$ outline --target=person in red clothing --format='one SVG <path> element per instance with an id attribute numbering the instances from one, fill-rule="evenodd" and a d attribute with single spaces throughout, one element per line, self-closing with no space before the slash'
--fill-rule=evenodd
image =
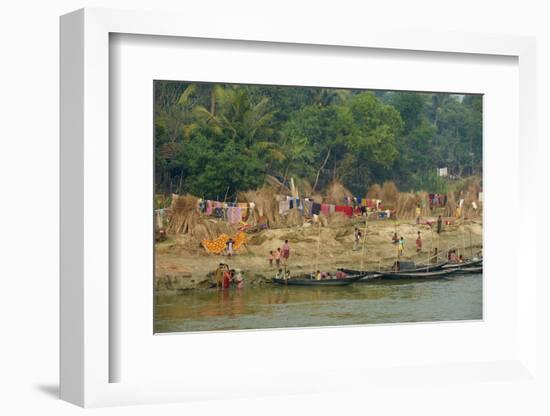
<path id="1" fill-rule="evenodd" d="M 285 240 L 285 241 L 282 247 L 281 256 L 283 260 L 283 265 L 288 265 L 288 261 L 290 254 L 290 248 L 288 240 Z"/>
<path id="2" fill-rule="evenodd" d="M 417 234 L 416 245 L 416 251 L 419 252 L 422 250 L 422 240 L 420 231 L 419 230 Z"/>
<path id="3" fill-rule="evenodd" d="M 224 289 L 228 289 L 230 286 L 231 281 L 232 277 L 232 273 L 229 269 L 227 265 L 226 264 L 226 269 L 223 274 L 223 287 Z"/>

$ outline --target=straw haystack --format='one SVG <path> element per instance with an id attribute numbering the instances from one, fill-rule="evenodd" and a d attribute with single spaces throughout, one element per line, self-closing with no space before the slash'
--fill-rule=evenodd
<path id="1" fill-rule="evenodd" d="M 197 206 L 198 198 L 189 194 L 183 195 L 172 194 L 172 217 L 167 231 L 170 233 L 178 233 L 189 234 L 194 228 L 200 216 L 197 210 Z"/>
<path id="2" fill-rule="evenodd" d="M 416 218 L 416 209 L 418 201 L 417 196 L 412 193 L 399 193 L 396 206 L 396 215 L 398 219 L 407 220 Z"/>
<path id="3" fill-rule="evenodd" d="M 447 195 L 447 200 L 446 204 L 444 208 L 443 215 L 446 217 L 455 217 L 458 205 L 455 198 L 454 193 L 450 192 Z"/>
<path id="4" fill-rule="evenodd" d="M 312 186 L 308 180 L 300 178 L 296 178 L 294 179 L 296 188 L 300 196 L 307 196 L 311 195 L 312 191 Z"/>
<path id="5" fill-rule="evenodd" d="M 266 185 L 268 185 L 274 189 L 275 193 L 282 194 L 290 196 L 291 192 L 289 188 L 287 187 L 280 181 L 275 177 L 270 175 L 266 175 L 265 179 Z"/>
<path id="6" fill-rule="evenodd" d="M 344 198 L 352 196 L 352 194 L 343 184 L 338 181 L 333 181 L 327 188 L 324 193 L 324 202 L 328 204 L 336 204 L 340 205 L 344 202 Z"/>
<path id="7" fill-rule="evenodd" d="M 198 198 L 189 194 L 181 196 L 174 194 L 172 196 L 172 209 L 173 211 L 169 225 L 167 229 L 168 233 L 177 234 L 186 234 L 192 237 L 199 242 L 205 239 L 212 239 L 223 233 L 230 234 L 234 233 L 233 228 L 225 222 L 203 217 L 202 218 L 197 209 Z"/>
<path id="8" fill-rule="evenodd" d="M 420 215 L 423 217 L 427 217 L 431 216 L 431 211 L 430 206 L 429 195 L 426 191 L 422 191 L 417 193 L 417 203 L 420 207 Z"/>
<path id="9" fill-rule="evenodd" d="M 382 189 L 379 184 L 374 184 L 369 187 L 367 194 L 367 198 L 371 199 L 375 199 L 382 200 Z"/>
<path id="10" fill-rule="evenodd" d="M 344 227 L 350 224 L 350 219 L 344 214 L 340 212 L 334 212 L 329 215 L 327 219 L 327 223 L 329 227 L 337 228 Z"/>
<path id="11" fill-rule="evenodd" d="M 277 193 L 271 185 L 264 185 L 264 186 L 252 191 L 242 192 L 238 194 L 238 200 L 245 202 L 253 202 L 255 205 L 252 215 L 249 216 L 248 223 L 251 225 L 255 225 L 261 222 L 265 222 L 271 229 L 277 226 L 281 223 L 282 219 L 279 213 L 279 207 L 278 202 L 275 197 Z"/>
<path id="12" fill-rule="evenodd" d="M 382 201 L 384 208 L 389 209 L 396 209 L 397 207 L 398 199 L 399 195 L 399 191 L 397 187 L 393 181 L 385 181 L 382 187 Z"/>
<path id="13" fill-rule="evenodd" d="M 302 226 L 304 221 L 304 218 L 299 210 L 295 208 L 292 208 L 286 215 L 284 219 L 285 224 L 287 227 L 291 227 Z"/>

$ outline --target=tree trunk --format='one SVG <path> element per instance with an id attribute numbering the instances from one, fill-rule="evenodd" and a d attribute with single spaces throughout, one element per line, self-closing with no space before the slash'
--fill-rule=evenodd
<path id="1" fill-rule="evenodd" d="M 326 156 L 321 166 L 317 172 L 316 179 L 314 184 L 312 188 L 312 193 L 314 193 L 316 189 L 319 179 L 320 174 L 322 170 L 325 166 L 328 161 L 331 152 L 331 148 L 329 148 Z"/>

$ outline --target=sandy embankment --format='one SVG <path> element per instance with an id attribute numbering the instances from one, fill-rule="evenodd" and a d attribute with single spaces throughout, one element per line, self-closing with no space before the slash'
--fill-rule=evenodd
<path id="1" fill-rule="evenodd" d="M 292 273 L 312 271 L 316 266 L 322 270 L 333 271 L 338 267 L 348 267 L 359 268 L 362 256 L 360 251 L 352 251 L 354 226 L 364 229 L 364 223 L 358 223 L 335 227 L 322 227 L 320 231 L 320 248 L 317 256 L 319 228 L 315 226 L 287 228 L 267 230 L 249 236 L 249 244 L 232 258 L 208 254 L 186 235 L 171 235 L 166 241 L 156 244 L 155 263 L 155 288 L 159 291 L 179 291 L 188 289 L 209 287 L 210 275 L 220 262 L 225 262 L 232 268 L 238 268 L 244 271 L 246 283 L 252 285 L 261 283 L 270 278 L 275 272 L 275 268 L 270 268 L 266 258 L 270 250 L 275 250 L 282 245 L 285 239 L 289 240 L 291 248 L 290 269 Z M 466 221 L 462 224 L 445 226 L 440 236 L 428 226 L 413 224 L 409 222 L 379 221 L 369 221 L 366 242 L 366 250 L 363 259 L 365 268 L 373 270 L 386 267 L 395 260 L 396 250 L 390 239 L 395 231 L 405 239 L 405 253 L 403 258 L 412 260 L 419 263 L 426 263 L 430 253 L 437 246 L 442 254 L 449 248 L 456 248 L 467 258 L 476 253 L 482 248 L 482 219 Z M 415 243 L 417 231 L 421 231 L 423 239 L 423 248 L 420 253 L 416 253 Z"/>

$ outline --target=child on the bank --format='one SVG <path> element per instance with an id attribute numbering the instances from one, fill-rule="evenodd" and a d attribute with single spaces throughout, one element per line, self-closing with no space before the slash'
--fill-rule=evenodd
<path id="1" fill-rule="evenodd" d="M 422 250 L 422 240 L 420 231 L 418 231 L 416 242 L 416 251 L 419 252 Z"/>
<path id="2" fill-rule="evenodd" d="M 269 251 L 268 262 L 269 260 L 269 266 L 271 267 L 273 266 L 273 262 L 275 258 L 273 251 Z"/>
<path id="3" fill-rule="evenodd" d="M 278 268 L 280 267 L 281 253 L 281 248 L 277 248 L 277 250 L 274 254 L 274 258 L 276 263 L 276 267 Z"/>

